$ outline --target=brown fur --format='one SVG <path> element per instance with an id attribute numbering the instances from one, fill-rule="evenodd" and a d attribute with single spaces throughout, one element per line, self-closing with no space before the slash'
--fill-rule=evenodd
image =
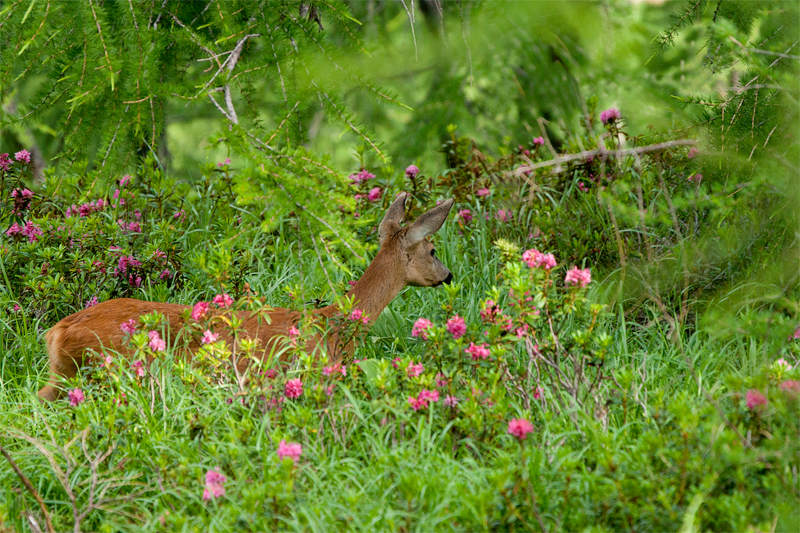
<path id="1" fill-rule="evenodd" d="M 391 206 L 379 228 L 381 248 L 361 278 L 347 295 L 353 298 L 355 307 L 362 310 L 373 324 L 383 310 L 405 286 L 436 286 L 453 278 L 448 269 L 432 254 L 433 245 L 425 238 L 440 228 L 452 206 L 451 199 L 424 214 L 413 224 L 405 228 L 400 228 L 406 196 L 403 192 Z M 40 399 L 51 401 L 56 399 L 63 393 L 58 387 L 60 378 L 73 378 L 81 366 L 87 362 L 87 350 L 102 354 L 104 347 L 124 354 L 129 352 L 122 343 L 123 333 L 119 327 L 122 323 L 156 311 L 165 316 L 168 324 L 164 337 L 171 345 L 175 343 L 184 325 L 183 317 L 192 306 L 168 303 L 148 302 L 126 298 L 107 301 L 64 318 L 44 334 L 50 362 L 50 382 L 38 392 Z M 269 324 L 256 313 L 236 312 L 243 320 L 244 335 L 257 339 L 261 357 L 265 358 L 300 320 L 301 313 L 277 307 L 269 312 Z M 348 343 L 343 354 L 339 348 L 338 332 L 334 330 L 324 340 L 330 358 L 337 360 L 352 352 L 353 342 Z M 312 312 L 321 317 L 330 318 L 338 313 L 337 306 L 331 305 Z M 196 339 L 189 339 L 187 358 L 200 347 Z M 234 341 L 229 334 L 223 332 L 220 336 L 231 349 Z M 322 339 L 317 335 L 307 348 L 312 352 Z M 247 366 L 247 360 L 243 358 L 237 361 L 237 368 L 241 371 Z"/>

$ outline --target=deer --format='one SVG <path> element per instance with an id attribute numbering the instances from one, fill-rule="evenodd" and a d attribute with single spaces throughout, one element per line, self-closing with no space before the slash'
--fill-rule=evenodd
<path id="1" fill-rule="evenodd" d="M 451 198 L 422 214 L 411 224 L 402 226 L 408 194 L 402 191 L 389 207 L 378 228 L 379 250 L 361 277 L 345 296 L 363 313 L 365 329 L 369 328 L 404 287 L 436 287 L 451 283 L 453 275 L 435 254 L 435 248 L 428 238 L 440 229 L 448 216 L 454 202 Z M 126 346 L 121 325 L 132 319 L 138 321 L 141 316 L 155 312 L 165 317 L 169 338 L 176 339 L 192 306 L 172 303 L 151 302 L 128 298 L 118 298 L 103 302 L 63 318 L 47 331 L 44 336 L 49 359 L 50 381 L 37 393 L 41 401 L 55 401 L 65 393 L 59 386 L 62 380 L 75 377 L 82 366 L 106 349 L 112 349 L 123 355 L 130 355 L 130 348 Z M 302 317 L 300 312 L 282 308 L 266 309 L 268 320 L 264 320 L 259 312 L 235 311 L 243 322 L 243 335 L 257 342 L 257 355 L 262 361 L 272 354 L 276 345 L 286 340 L 290 330 L 298 325 Z M 355 340 L 351 338 L 341 350 L 339 332 L 334 325 L 325 338 L 319 332 L 305 347 L 310 352 L 322 344 L 336 362 L 342 362 L 353 353 Z M 311 311 L 317 320 L 331 319 L 341 313 L 338 303 Z M 236 353 L 232 334 L 221 331 L 220 337 L 232 353 Z M 184 356 L 189 357 L 201 348 L 198 339 L 192 339 Z M 250 361 L 243 357 L 233 362 L 238 372 L 244 371 Z"/>

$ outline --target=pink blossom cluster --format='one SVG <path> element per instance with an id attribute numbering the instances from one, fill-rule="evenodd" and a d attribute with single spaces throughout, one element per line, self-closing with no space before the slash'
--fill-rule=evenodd
<path id="1" fill-rule="evenodd" d="M 127 321 L 120 324 L 120 328 L 122 332 L 129 335 L 133 335 L 136 331 L 137 327 L 137 319 L 131 319 Z"/>
<path id="2" fill-rule="evenodd" d="M 480 313 L 481 319 L 485 322 L 494 323 L 499 315 L 502 313 L 500 309 L 493 300 L 489 299 L 485 303 Z"/>
<path id="3" fill-rule="evenodd" d="M 323 375 L 328 376 L 338 373 L 341 373 L 342 376 L 346 376 L 346 366 L 344 366 L 339 363 L 332 364 L 334 365 L 327 366 L 323 368 Z"/>
<path id="4" fill-rule="evenodd" d="M 457 215 L 461 221 L 465 223 L 469 223 L 473 220 L 473 216 L 470 209 L 463 209 L 459 211 L 458 211 Z"/>
<path id="5" fill-rule="evenodd" d="M 779 387 L 781 390 L 794 396 L 800 395 L 800 381 L 794 380 L 787 380 L 782 382 Z"/>
<path id="6" fill-rule="evenodd" d="M 369 319 L 367 315 L 361 310 L 356 308 L 352 310 L 348 318 L 352 322 L 359 322 L 359 321 L 365 325 L 369 323 Z"/>
<path id="7" fill-rule="evenodd" d="M 98 300 L 97 296 L 94 296 L 88 300 L 85 305 L 85 308 L 87 308 L 95 306 L 95 305 L 99 304 L 99 300 Z"/>
<path id="8" fill-rule="evenodd" d="M 75 407 L 85 401 L 85 396 L 83 392 L 80 388 L 71 389 L 68 394 L 70 402 L 70 406 Z"/>
<path id="9" fill-rule="evenodd" d="M 428 340 L 428 329 L 431 328 L 432 324 L 430 320 L 423 318 L 418 318 L 415 322 L 412 328 L 411 337 L 420 337 L 424 340 Z"/>
<path id="10" fill-rule="evenodd" d="M 615 122 L 621 118 L 620 111 L 616 108 L 611 108 L 601 112 L 600 116 L 601 122 L 605 125 Z"/>
<path id="11" fill-rule="evenodd" d="M 118 222 L 119 227 L 124 231 L 131 233 L 141 233 L 141 227 L 138 221 L 125 222 L 125 219 L 119 219 Z"/>
<path id="12" fill-rule="evenodd" d="M 30 206 L 33 196 L 33 192 L 26 188 L 16 188 L 11 191 L 11 196 L 14 200 L 14 207 L 11 213 L 19 214 L 27 210 Z"/>
<path id="13" fill-rule="evenodd" d="M 8 171 L 10 167 L 13 163 L 11 159 L 9 158 L 9 154 L 7 153 L 0 153 L 0 170 L 4 171 Z"/>
<path id="14" fill-rule="evenodd" d="M 504 209 L 499 209 L 496 214 L 496 218 L 499 222 L 503 222 L 504 223 L 509 221 L 513 219 L 512 214 L 510 210 Z"/>
<path id="15" fill-rule="evenodd" d="M 231 159 L 230 158 L 226 158 L 223 162 L 218 162 L 216 166 L 221 167 L 232 164 L 231 163 Z"/>
<path id="16" fill-rule="evenodd" d="M 521 440 L 525 439 L 528 433 L 532 433 L 534 431 L 533 426 L 528 420 L 524 419 L 513 419 L 509 421 L 508 428 L 508 433 L 516 437 Z"/>
<path id="17" fill-rule="evenodd" d="M 371 189 L 367 195 L 367 200 L 370 202 L 374 202 L 380 200 L 382 196 L 382 189 L 379 187 L 375 187 Z"/>
<path id="18" fill-rule="evenodd" d="M 210 330 L 206 330 L 203 335 L 201 339 L 202 344 L 211 344 L 217 341 L 219 337 L 219 334 L 215 334 Z"/>
<path id="19" fill-rule="evenodd" d="M 114 276 L 119 277 L 124 274 L 128 273 L 128 269 L 138 268 L 143 264 L 132 255 L 122 256 L 119 257 L 117 266 L 115 267 Z"/>
<path id="20" fill-rule="evenodd" d="M 688 159 L 692 159 L 696 157 L 698 153 L 698 149 L 696 147 L 692 147 L 689 151 L 687 155 Z"/>
<path id="21" fill-rule="evenodd" d="M 452 334 L 453 338 L 457 340 L 463 336 L 466 332 L 466 324 L 463 318 L 456 314 L 447 321 L 446 326 L 448 332 Z"/>
<path id="22" fill-rule="evenodd" d="M 191 314 L 191 318 L 196 321 L 199 321 L 206 317 L 210 307 L 209 303 L 204 301 L 200 301 L 193 306 L 193 309 Z"/>
<path id="23" fill-rule="evenodd" d="M 359 184 L 374 178 L 376 176 L 365 169 L 363 169 L 357 173 L 354 173 L 349 176 L 349 178 L 352 184 Z"/>
<path id="24" fill-rule="evenodd" d="M 296 378 L 286 381 L 284 393 L 286 397 L 291 399 L 298 398 L 303 395 L 303 382 L 299 379 Z"/>
<path id="25" fill-rule="evenodd" d="M 487 360 L 490 356 L 490 351 L 487 343 L 482 343 L 481 345 L 477 345 L 471 342 L 469 347 L 464 351 L 469 354 L 470 354 L 473 360 Z"/>
<path id="26" fill-rule="evenodd" d="M 523 252 L 522 258 L 530 268 L 535 268 L 540 267 L 549 270 L 555 267 L 557 264 L 553 254 L 549 253 L 545 254 L 536 249 L 530 249 Z"/>
<path id="27" fill-rule="evenodd" d="M 31 163 L 31 153 L 24 149 L 15 153 L 15 159 L 20 162 L 27 164 Z"/>
<path id="28" fill-rule="evenodd" d="M 476 191 L 476 195 L 479 197 L 483 197 L 488 196 L 491 192 L 489 188 L 481 188 Z"/>
<path id="29" fill-rule="evenodd" d="M 408 403 L 414 411 L 427 408 L 430 402 L 435 403 L 439 401 L 439 392 L 434 390 L 434 391 L 423 389 L 418 395 L 417 397 L 411 396 L 407 399 Z"/>
<path id="30" fill-rule="evenodd" d="M 413 360 L 409 365 L 406 371 L 409 378 L 416 377 L 420 375 L 424 372 L 424 366 L 420 363 L 414 365 Z"/>
<path id="31" fill-rule="evenodd" d="M 290 344 L 293 346 L 297 346 L 297 340 L 300 334 L 299 330 L 296 326 L 292 326 L 288 331 L 288 335 L 290 340 Z"/>
<path id="32" fill-rule="evenodd" d="M 405 176 L 410 179 L 415 179 L 419 173 L 420 172 L 419 168 L 416 165 L 412 164 L 405 169 Z"/>
<path id="33" fill-rule="evenodd" d="M 150 330 L 148 334 L 150 340 L 148 344 L 151 349 L 156 352 L 166 351 L 166 342 L 160 336 L 159 332 L 154 330 Z"/>
<path id="34" fill-rule="evenodd" d="M 277 452 L 278 457 L 281 461 L 287 458 L 291 459 L 295 463 L 299 462 L 299 460 L 302 454 L 302 447 L 300 443 L 287 442 L 281 439 Z"/>
<path id="35" fill-rule="evenodd" d="M 135 360 L 131 365 L 131 367 L 135 374 L 139 377 L 143 377 L 146 373 L 146 371 L 144 367 L 144 364 L 142 360 Z"/>
<path id="36" fill-rule="evenodd" d="M 24 226 L 19 225 L 16 223 L 12 224 L 5 233 L 6 235 L 11 236 L 18 234 L 20 234 L 28 238 L 29 242 L 36 242 L 39 236 L 43 235 L 43 231 L 36 225 L 32 221 L 28 221 Z"/>
<path id="37" fill-rule="evenodd" d="M 565 277 L 565 285 L 578 285 L 582 288 L 589 284 L 591 281 L 591 276 L 590 269 L 579 269 L 576 267 L 574 267 L 568 271 Z"/>
<path id="38" fill-rule="evenodd" d="M 74 204 L 65 211 L 65 215 L 68 219 L 73 216 L 87 217 L 93 213 L 101 211 L 106 207 L 105 201 L 101 198 L 91 202 L 87 202 L 77 207 Z"/>
<path id="39" fill-rule="evenodd" d="M 768 400 L 759 390 L 755 389 L 749 389 L 746 395 L 746 402 L 747 408 L 751 410 L 764 406 L 768 405 Z"/>
<path id="40" fill-rule="evenodd" d="M 533 144 L 538 147 L 538 146 L 542 146 L 545 144 L 544 139 L 542 136 L 540 136 L 533 139 Z"/>
<path id="41" fill-rule="evenodd" d="M 205 487 L 202 498 L 205 501 L 224 496 L 226 491 L 225 490 L 224 484 L 227 480 L 226 476 L 223 475 L 218 468 L 208 470 L 205 476 Z"/>
<path id="42" fill-rule="evenodd" d="M 225 293 L 226 294 L 220 294 L 215 296 L 211 301 L 220 308 L 226 309 L 231 307 L 233 305 L 233 301 L 232 297 Z"/>
<path id="43" fill-rule="evenodd" d="M 697 173 L 692 175 L 687 178 L 687 181 L 692 182 L 698 184 L 702 181 L 703 177 L 703 175 L 699 173 Z"/>
<path id="44" fill-rule="evenodd" d="M 441 373 L 437 373 L 436 376 L 436 386 L 440 388 L 445 387 L 449 384 L 449 382 L 445 375 Z"/>
<path id="45" fill-rule="evenodd" d="M 450 408 L 454 408 L 458 405 L 459 401 L 457 397 L 450 395 L 449 395 L 445 397 L 443 401 L 443 405 Z"/>

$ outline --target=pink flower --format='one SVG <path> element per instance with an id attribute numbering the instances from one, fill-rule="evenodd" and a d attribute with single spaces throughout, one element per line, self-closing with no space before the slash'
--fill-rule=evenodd
<path id="1" fill-rule="evenodd" d="M 368 201 L 373 202 L 374 202 L 380 199 L 382 195 L 382 190 L 378 187 L 373 187 L 369 192 L 367 196 Z"/>
<path id="2" fill-rule="evenodd" d="M 508 425 L 508 433 L 516 437 L 521 440 L 525 438 L 528 433 L 532 433 L 534 429 L 532 423 L 525 419 L 512 419 Z"/>
<path id="3" fill-rule="evenodd" d="M 489 188 L 482 188 L 477 190 L 476 195 L 479 197 L 483 197 L 488 196 L 491 192 Z"/>
<path id="4" fill-rule="evenodd" d="M 281 439 L 277 452 L 278 457 L 281 461 L 287 458 L 291 459 L 295 463 L 299 462 L 300 457 L 302 453 L 302 446 L 298 443 L 287 442 Z"/>
<path id="5" fill-rule="evenodd" d="M 458 211 L 457 215 L 464 223 L 468 223 L 472 221 L 473 220 L 473 216 L 470 209 L 464 209 L 462 210 Z"/>
<path id="6" fill-rule="evenodd" d="M 23 162 L 27 164 L 29 164 L 31 160 L 31 153 L 24 149 L 22 151 L 16 152 L 14 157 L 18 161 Z"/>
<path id="7" fill-rule="evenodd" d="M 233 303 L 233 299 L 227 294 L 221 294 L 214 297 L 212 301 L 216 305 L 221 308 L 227 308 L 231 307 Z"/>
<path id="8" fill-rule="evenodd" d="M 798 327 L 795 331 L 793 335 L 793 339 L 796 340 L 800 339 L 800 327 Z"/>
<path id="9" fill-rule="evenodd" d="M 349 178 L 352 184 L 356 185 L 364 182 L 370 179 L 375 178 L 375 175 L 371 173 L 366 170 L 361 170 L 360 172 L 356 173 L 350 175 Z"/>
<path id="10" fill-rule="evenodd" d="M 85 307 L 86 308 L 88 308 L 97 305 L 99 302 L 96 296 L 94 296 L 86 302 Z"/>
<path id="11" fill-rule="evenodd" d="M 424 318 L 418 318 L 415 322 L 412 328 L 411 337 L 420 337 L 424 340 L 427 340 L 427 330 L 433 325 L 430 321 Z"/>
<path id="12" fill-rule="evenodd" d="M 443 401 L 443 404 L 447 407 L 453 408 L 457 406 L 459 402 L 458 398 L 454 396 L 451 395 L 447 395 Z"/>
<path id="13" fill-rule="evenodd" d="M 611 108 L 601 112 L 600 117 L 601 120 L 604 125 L 607 125 L 616 121 L 621 118 L 621 114 L 617 108 Z"/>
<path id="14" fill-rule="evenodd" d="M 554 268 L 557 264 L 553 254 L 552 253 L 544 254 L 536 249 L 529 249 L 524 252 L 522 256 L 523 260 L 527 263 L 530 268 L 540 267 L 548 270 Z"/>
<path id="15" fill-rule="evenodd" d="M 328 366 L 323 368 L 323 375 L 330 376 L 331 374 L 340 373 L 344 376 L 346 376 L 346 366 L 344 366 L 339 363 L 335 363 L 334 365 Z"/>
<path id="16" fill-rule="evenodd" d="M 428 403 L 425 399 L 419 398 L 419 399 L 411 395 L 407 400 L 408 403 L 413 410 L 416 411 L 427 408 Z"/>
<path id="17" fill-rule="evenodd" d="M 501 209 L 497 211 L 496 216 L 497 220 L 501 222 L 507 222 L 511 220 L 512 218 L 511 210 Z"/>
<path id="18" fill-rule="evenodd" d="M 445 375 L 441 373 L 437 373 L 436 376 L 436 386 L 439 387 L 444 387 L 448 385 L 448 381 Z"/>
<path id="19" fill-rule="evenodd" d="M 695 173 L 697 174 L 692 175 L 687 178 L 687 181 L 699 184 L 702 180 L 703 179 L 703 175 L 699 173 Z"/>
<path id="20" fill-rule="evenodd" d="M 780 384 L 779 388 L 783 391 L 794 396 L 800 395 L 800 381 L 794 380 L 786 380 Z"/>
<path id="21" fill-rule="evenodd" d="M 787 361 L 783 358 L 780 358 L 773 363 L 773 367 L 782 371 L 788 371 L 790 370 L 792 365 Z"/>
<path id="22" fill-rule="evenodd" d="M 540 136 L 533 139 L 533 144 L 539 146 L 543 146 L 544 144 L 544 140 L 542 136 Z"/>
<path id="23" fill-rule="evenodd" d="M 588 269 L 581 270 L 576 267 L 574 267 L 568 271 L 565 277 L 565 285 L 578 285 L 582 288 L 591 282 L 591 277 L 590 270 Z"/>
<path id="24" fill-rule="evenodd" d="M 22 227 L 20 227 L 17 223 L 13 223 L 5 233 L 6 235 L 11 236 L 22 233 Z"/>
<path id="25" fill-rule="evenodd" d="M 299 398 L 303 393 L 303 385 L 301 379 L 290 379 L 285 385 L 285 389 L 284 393 L 287 398 Z"/>
<path id="26" fill-rule="evenodd" d="M 196 321 L 203 319 L 206 315 L 209 309 L 209 303 L 202 301 L 194 305 L 193 310 L 191 314 L 192 319 Z"/>
<path id="27" fill-rule="evenodd" d="M 201 340 L 202 344 L 209 344 L 213 343 L 217 341 L 219 337 L 219 334 L 215 334 L 210 330 L 206 330 Z"/>
<path id="28" fill-rule="evenodd" d="M 364 314 L 362 310 L 356 308 L 352 310 L 349 316 L 349 320 L 353 322 L 363 321 L 364 324 L 368 323 L 368 317 Z"/>
<path id="29" fill-rule="evenodd" d="M 22 230 L 21 233 L 29 239 L 29 242 L 33 242 L 37 241 L 37 236 L 43 235 L 42 230 L 31 221 L 28 221 L 25 226 Z"/>
<path id="30" fill-rule="evenodd" d="M 9 157 L 9 153 L 0 153 L 0 170 L 7 171 L 13 163 Z"/>
<path id="31" fill-rule="evenodd" d="M 142 360 L 137 360 L 137 361 L 132 362 L 131 367 L 139 378 L 144 376 L 146 372 L 144 368 L 144 365 Z"/>
<path id="32" fill-rule="evenodd" d="M 476 361 L 480 359 L 485 360 L 490 357 L 490 352 L 488 348 L 488 344 L 484 343 L 480 345 L 476 345 L 471 342 L 469 347 L 465 351 L 472 356 L 472 359 Z"/>
<path id="33" fill-rule="evenodd" d="M 220 497 L 225 495 L 225 489 L 223 485 L 228 479 L 220 472 L 218 467 L 212 470 L 208 470 L 205 477 L 205 488 L 203 494 L 203 500 L 206 501 L 211 499 Z"/>
<path id="34" fill-rule="evenodd" d="M 696 147 L 692 147 L 689 151 L 687 155 L 688 159 L 692 159 L 696 157 L 698 153 L 698 149 Z"/>
<path id="35" fill-rule="evenodd" d="M 762 406 L 766 406 L 768 402 L 767 398 L 757 389 L 750 389 L 746 395 L 746 402 L 747 408 L 752 410 L 758 407 Z"/>
<path id="36" fill-rule="evenodd" d="M 182 209 L 174 213 L 173 218 L 176 219 L 181 219 L 185 218 L 186 215 L 185 210 Z"/>
<path id="37" fill-rule="evenodd" d="M 128 182 L 132 179 L 132 176 L 128 175 L 126 175 L 119 179 L 119 187 L 124 188 Z"/>
<path id="38" fill-rule="evenodd" d="M 292 326 L 289 330 L 288 334 L 291 339 L 293 339 L 299 336 L 300 335 L 300 331 L 299 330 L 296 326 Z"/>
<path id="39" fill-rule="evenodd" d="M 17 312 L 21 310 L 21 307 L 17 304 L 15 303 L 13 307 L 13 312 Z"/>
<path id="40" fill-rule="evenodd" d="M 137 319 L 131 319 L 126 322 L 120 323 L 120 328 L 125 334 L 132 335 L 134 334 L 137 328 Z"/>
<path id="41" fill-rule="evenodd" d="M 166 345 L 165 340 L 161 339 L 160 335 L 158 331 L 149 331 L 148 335 L 150 339 L 149 343 L 149 347 L 154 351 L 166 351 Z"/>
<path id="42" fill-rule="evenodd" d="M 408 166 L 405 170 L 405 175 L 407 178 L 412 179 L 412 180 L 416 178 L 420 171 L 419 168 L 415 165 L 413 164 Z"/>
<path id="43" fill-rule="evenodd" d="M 462 337 L 466 332 L 466 324 L 463 318 L 456 314 L 446 322 L 447 331 L 452 334 L 454 339 L 458 339 Z"/>
<path id="44" fill-rule="evenodd" d="M 75 407 L 85 401 L 85 397 L 83 391 L 77 387 L 76 389 L 72 389 L 68 392 L 68 396 L 70 401 L 70 406 Z"/>
<path id="45" fill-rule="evenodd" d="M 417 377 L 424 371 L 424 367 L 421 363 L 415 364 L 412 362 L 407 369 L 407 374 L 409 378 Z"/>
<path id="46" fill-rule="evenodd" d="M 490 299 L 485 302 L 483 309 L 480 312 L 480 316 L 484 322 L 494 322 L 497 316 L 500 312 L 499 308 L 493 300 Z"/>
<path id="47" fill-rule="evenodd" d="M 533 398 L 538 400 L 539 399 L 542 397 L 543 392 L 544 392 L 542 387 L 537 387 L 534 389 Z"/>
<path id="48" fill-rule="evenodd" d="M 431 391 L 431 390 L 424 389 L 419 393 L 418 398 L 419 400 L 428 401 L 434 403 L 438 402 L 439 398 L 439 392 L 435 390 Z"/>

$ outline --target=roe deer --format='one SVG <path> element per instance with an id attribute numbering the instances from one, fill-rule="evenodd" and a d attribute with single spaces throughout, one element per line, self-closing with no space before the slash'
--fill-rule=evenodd
<path id="1" fill-rule="evenodd" d="M 369 324 L 373 323 L 385 308 L 405 286 L 429 287 L 452 281 L 452 274 L 434 254 L 434 247 L 426 238 L 439 230 L 451 210 L 453 200 L 449 199 L 420 216 L 412 225 L 400 227 L 405 211 L 406 193 L 401 193 L 390 206 L 378 229 L 380 250 L 362 276 L 347 294 L 368 319 Z M 83 363 L 89 349 L 102 353 L 103 347 L 124 351 L 122 323 L 156 311 L 165 316 L 170 337 L 174 340 L 184 324 L 182 316 L 193 306 L 121 298 L 107 301 L 73 314 L 59 321 L 45 335 L 49 357 L 50 375 L 49 383 L 37 393 L 42 400 L 55 400 L 64 392 L 57 387 L 60 377 L 73 378 Z M 257 313 L 237 311 L 243 322 L 243 334 L 258 341 L 258 352 L 263 360 L 278 340 L 287 336 L 291 327 L 297 325 L 301 317 L 300 312 L 279 308 L 268 311 L 269 323 L 262 322 Z M 334 353 L 339 341 L 335 328 L 325 340 L 329 354 L 335 359 L 342 355 Z M 340 312 L 335 304 L 313 311 L 318 316 L 330 318 Z M 220 336 L 231 350 L 232 335 L 223 332 Z M 196 338 L 189 343 L 189 351 L 194 352 L 201 346 Z M 237 369 L 243 370 L 247 365 L 247 359 L 243 357 L 236 362 Z M 345 348 L 345 353 L 353 351 L 352 340 Z M 321 340 L 317 335 L 312 346 Z"/>

